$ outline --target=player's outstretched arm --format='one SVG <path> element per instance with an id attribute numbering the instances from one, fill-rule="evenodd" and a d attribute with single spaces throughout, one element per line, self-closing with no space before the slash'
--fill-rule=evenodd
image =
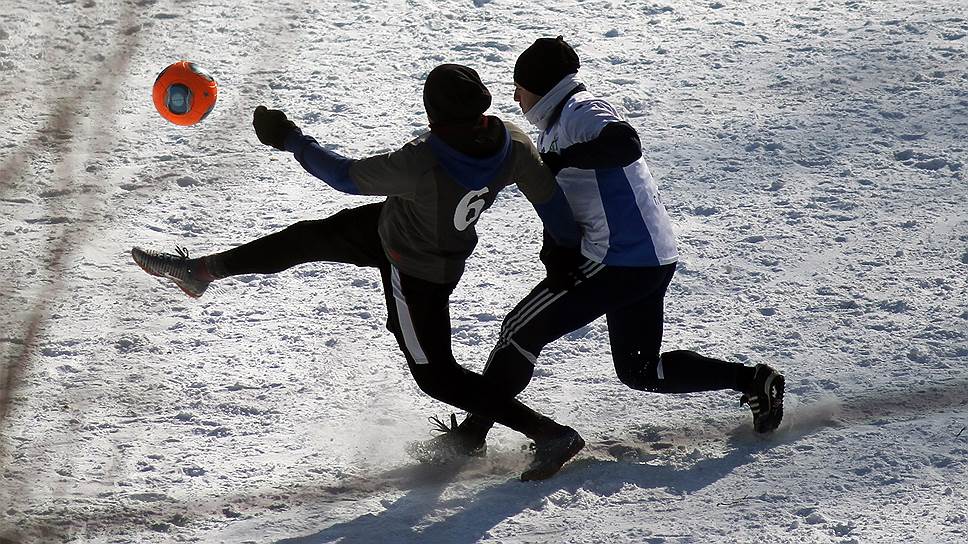
<path id="1" fill-rule="evenodd" d="M 305 170 L 339 191 L 351 194 L 360 194 L 360 190 L 350 176 L 349 169 L 354 161 L 335 152 L 321 147 L 315 139 L 302 133 L 301 129 L 280 110 L 271 110 L 259 105 L 255 110 L 253 116 L 253 125 L 260 142 L 280 150 L 292 152 L 297 160 Z"/>

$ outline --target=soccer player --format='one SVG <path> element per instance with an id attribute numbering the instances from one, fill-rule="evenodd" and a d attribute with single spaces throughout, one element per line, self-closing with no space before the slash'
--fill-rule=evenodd
<path id="1" fill-rule="evenodd" d="M 528 121 L 538 129 L 537 146 L 546 165 L 553 171 L 581 230 L 580 246 L 573 247 L 546 234 L 540 256 L 548 274 L 504 319 L 498 341 L 485 367 L 484 376 L 504 385 L 505 394 L 517 395 L 527 386 L 542 348 L 550 342 L 604 315 L 607 321 L 613 362 L 618 378 L 630 388 L 655 393 L 683 393 L 731 389 L 743 394 L 740 401 L 750 406 L 755 431 L 762 433 L 777 429 L 783 414 L 784 377 L 767 365 L 746 366 L 682 350 L 660 352 L 663 329 L 663 301 L 679 258 L 671 222 L 642 153 L 638 134 L 612 105 L 589 92 L 577 74 L 581 63 L 575 51 L 560 37 L 538 39 L 518 57 L 514 70 L 515 97 Z M 474 412 L 459 425 L 424 443 L 424 449 L 439 449 L 452 455 L 480 450 L 493 421 Z M 565 462 L 578 450 L 541 451 L 560 443 L 536 444 L 537 454 Z"/>

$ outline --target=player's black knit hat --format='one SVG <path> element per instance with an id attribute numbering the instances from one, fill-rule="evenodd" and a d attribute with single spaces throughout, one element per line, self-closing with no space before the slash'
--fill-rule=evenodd
<path id="1" fill-rule="evenodd" d="M 428 115 L 433 124 L 449 124 L 476 121 L 490 107 L 492 96 L 474 69 L 456 64 L 443 64 L 433 69 L 428 75 L 424 85 L 423 96 L 424 104 Z"/>
<path id="2" fill-rule="evenodd" d="M 517 58 L 514 70 L 514 81 L 523 88 L 537 95 L 545 95 L 566 76 L 577 72 L 580 66 L 580 61 L 574 49 L 563 40 L 563 35 L 556 38 L 539 38 Z"/>

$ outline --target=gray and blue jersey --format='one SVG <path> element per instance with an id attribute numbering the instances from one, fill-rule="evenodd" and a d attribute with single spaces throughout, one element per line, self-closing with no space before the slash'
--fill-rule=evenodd
<path id="1" fill-rule="evenodd" d="M 287 136 L 285 146 L 306 170 L 336 189 L 347 193 L 387 197 L 380 217 L 378 229 L 387 258 L 404 274 L 435 283 L 456 282 L 463 274 L 465 262 L 478 242 L 475 225 L 482 212 L 489 208 L 502 188 L 515 183 L 533 205 L 548 230 L 561 240 L 577 242 L 578 228 L 570 215 L 570 210 L 550 171 L 544 167 L 529 136 L 512 123 L 506 123 L 495 117 L 488 117 L 488 122 L 501 144 L 490 157 L 472 158 L 451 147 L 433 133 L 427 132 L 394 151 L 360 159 L 351 159 L 323 147 L 313 138 L 294 131 Z"/>

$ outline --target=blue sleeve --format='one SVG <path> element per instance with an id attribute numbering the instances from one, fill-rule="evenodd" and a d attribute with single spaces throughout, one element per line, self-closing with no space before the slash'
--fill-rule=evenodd
<path id="1" fill-rule="evenodd" d="M 574 247 L 579 246 L 580 230 L 575 220 L 571 209 L 560 187 L 555 184 L 554 192 L 551 198 L 541 204 L 534 204 L 535 209 L 542 221 L 547 232 L 551 234 L 557 244 L 566 247 Z"/>
<path id="2" fill-rule="evenodd" d="M 334 188 L 342 192 L 352 194 L 360 194 L 360 191 L 350 176 L 349 171 L 354 160 L 343 156 L 320 146 L 314 138 L 303 135 L 297 131 L 291 131 L 285 139 L 284 146 L 286 150 L 293 153 L 297 161 L 302 165 L 305 170 Z"/>

